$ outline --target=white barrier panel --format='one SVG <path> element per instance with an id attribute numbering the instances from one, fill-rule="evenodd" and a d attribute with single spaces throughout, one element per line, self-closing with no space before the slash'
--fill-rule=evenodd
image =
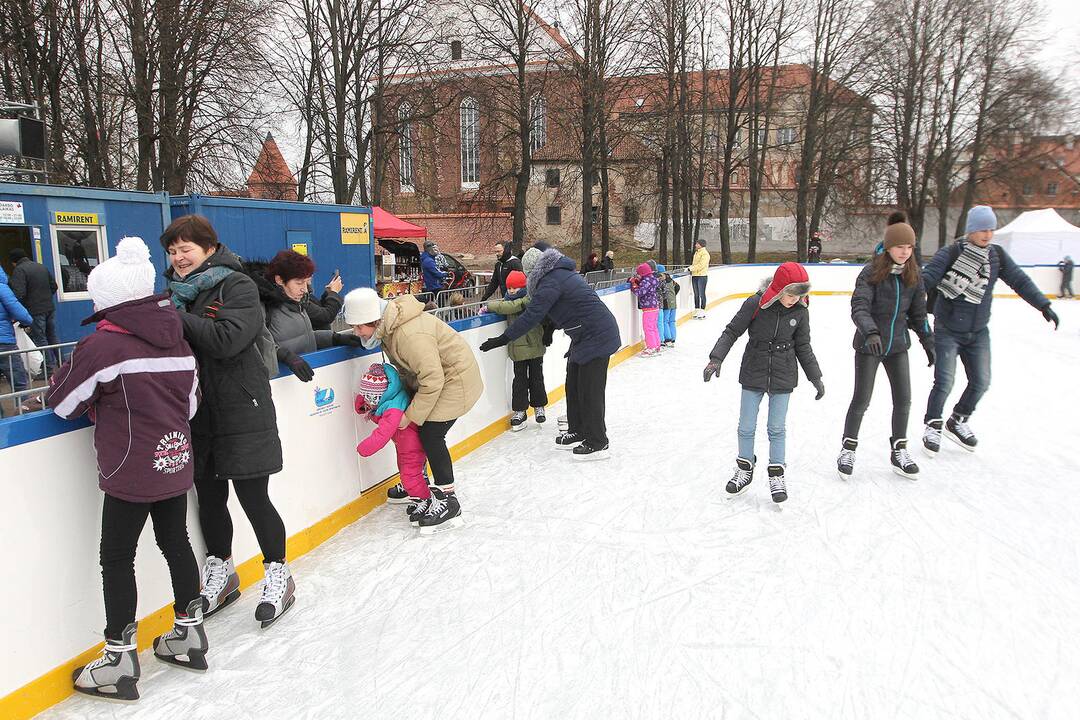
<path id="1" fill-rule="evenodd" d="M 91 429 L 84 428 L 0 449 L 0 476 L 5 482 L 5 501 L 0 507 L 0 536 L 6 549 L 3 571 L 9 583 L 0 600 L 5 646 L 0 666 L 0 701 L 100 642 L 104 622 L 98 549 L 102 496 L 97 487 Z M 284 471 L 271 479 L 270 492 L 291 536 L 323 520 L 396 472 L 394 449 L 389 446 L 374 457 L 361 461 L 354 448 L 374 428 L 353 411 L 353 393 L 369 363 L 382 359 L 377 352 L 317 367 L 315 382 L 304 384 L 290 376 L 276 379 L 272 384 L 284 454 Z M 502 332 L 506 325 L 496 322 L 460 331 L 478 358 L 486 390 L 476 406 L 456 424 L 448 437 L 451 445 L 476 435 L 508 416 L 510 364 L 504 349 L 482 354 L 478 345 Z M 139 592 L 138 617 L 142 618 L 172 602 L 166 564 L 157 549 L 149 522 L 139 544 L 136 564 Z M 775 266 L 713 267 L 706 291 L 710 303 L 731 295 L 754 292 Z M 629 291 L 604 292 L 602 298 L 618 322 L 624 347 L 642 341 L 640 314 Z M 850 292 L 861 265 L 809 265 L 808 269 L 815 292 Z M 235 528 L 233 555 L 241 562 L 259 555 L 258 545 L 236 497 L 229 500 Z M 568 338 L 559 331 L 544 361 L 546 383 L 550 391 L 564 384 Z M 1028 269 L 1044 292 L 1055 292 L 1061 276 L 1055 268 Z M 679 315 L 684 316 L 694 308 L 690 276 L 680 276 Z M 205 554 L 192 496 L 187 522 L 198 558 Z M 736 307 L 727 303 L 714 311 L 733 315 Z M 304 593 L 304 579 L 298 578 L 299 592 Z M 462 477 L 465 494 L 470 477 Z M 1002 284 L 996 291 L 1010 292 Z"/>

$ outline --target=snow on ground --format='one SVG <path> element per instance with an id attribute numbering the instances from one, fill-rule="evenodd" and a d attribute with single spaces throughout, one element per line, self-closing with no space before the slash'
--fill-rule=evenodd
<path id="1" fill-rule="evenodd" d="M 457 464 L 466 527 L 420 538 L 397 506 L 383 506 L 294 564 L 299 599 L 291 613 L 266 632 L 253 619 L 257 590 L 208 623 L 211 671 L 202 677 L 164 666 L 143 652 L 142 701 L 128 708 L 76 696 L 41 716 L 51 718 L 440 718 L 781 718 L 876 718 L 1080 718 L 1080 523 L 1076 509 L 1076 360 L 1080 353 L 1080 302 L 1055 302 L 1064 327 L 1054 334 L 1038 313 L 1018 300 L 995 300 L 993 385 L 971 422 L 981 441 L 976 455 L 948 442 L 935 461 L 915 453 L 924 473 L 916 483 L 893 475 L 888 467 L 888 385 L 883 370 L 864 424 L 854 480 L 845 484 L 834 472 L 854 372 L 848 297 L 812 298 L 813 344 L 824 369 L 827 395 L 818 403 L 804 378 L 793 399 L 788 420 L 789 500 L 777 508 L 760 474 L 746 494 L 729 500 L 722 491 L 735 458 L 740 343 L 712 383 L 700 382 L 708 351 L 739 303 L 730 301 L 681 327 L 677 348 L 658 359 L 633 358 L 611 371 L 607 407 L 614 459 L 580 464 L 552 445 L 562 404 L 551 409 L 549 425 L 499 437 Z M 912 354 L 914 400 L 909 435 L 917 445 L 930 377 L 917 345 Z M 758 454 L 766 450 L 763 411 Z"/>

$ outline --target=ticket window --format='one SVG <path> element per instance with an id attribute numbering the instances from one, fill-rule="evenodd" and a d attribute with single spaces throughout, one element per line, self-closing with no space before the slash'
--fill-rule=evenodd
<path id="1" fill-rule="evenodd" d="M 61 301 L 84 300 L 91 299 L 87 290 L 87 279 L 91 271 L 106 258 L 106 239 L 103 227 L 70 226 L 54 225 L 52 229 L 53 251 L 55 266 L 58 271 L 56 278 Z"/>
<path id="2" fill-rule="evenodd" d="M 13 267 L 8 258 L 11 250 L 22 249 L 28 258 L 35 259 L 31 235 L 31 228 L 27 226 L 7 225 L 0 225 L 0 263 L 7 275 L 11 275 Z"/>

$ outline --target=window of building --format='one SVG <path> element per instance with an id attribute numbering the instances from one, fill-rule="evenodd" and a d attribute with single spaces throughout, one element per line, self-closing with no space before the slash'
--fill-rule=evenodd
<path id="1" fill-rule="evenodd" d="M 462 60 L 462 42 L 459 40 L 455 40 L 451 42 L 451 56 L 452 60 Z"/>
<path id="2" fill-rule="evenodd" d="M 1034 189 L 1033 184 L 1029 181 L 1025 181 L 1022 190 L 1022 195 L 1029 196 L 1034 194 Z"/>
<path id="3" fill-rule="evenodd" d="M 548 188 L 556 188 L 560 186 L 561 182 L 561 176 L 560 169 L 556 168 L 550 168 L 545 171 L 545 183 Z"/>
<path id="4" fill-rule="evenodd" d="M 767 132 L 763 129 L 759 129 L 756 133 L 757 147 L 762 148 L 767 145 Z"/>
<path id="5" fill-rule="evenodd" d="M 796 129 L 792 127 L 777 128 L 777 143 L 780 145 L 784 145 L 794 143 L 796 140 Z"/>
<path id="6" fill-rule="evenodd" d="M 407 103 L 402 103 L 398 108 L 399 131 L 398 141 L 399 157 L 399 179 L 401 192 L 414 192 L 414 166 L 412 136 L 412 107 Z"/>
<path id="7" fill-rule="evenodd" d="M 639 221 L 640 212 L 636 206 L 628 204 L 623 206 L 623 221 L 625 225 L 637 225 Z"/>
<path id="8" fill-rule="evenodd" d="M 530 106 L 531 124 L 531 148 L 534 153 L 546 144 L 547 136 L 546 113 L 546 101 L 541 95 L 537 94 L 532 97 Z"/>
<path id="9" fill-rule="evenodd" d="M 475 189 L 479 187 L 480 175 L 479 148 L 479 111 L 478 102 L 473 98 L 467 98 L 462 101 L 460 108 L 460 142 L 461 164 L 461 183 L 463 189 Z"/>
<path id="10" fill-rule="evenodd" d="M 1056 196 L 1058 192 L 1058 183 L 1054 182 L 1050 182 L 1047 185 L 1046 195 L 1051 196 Z"/>
<path id="11" fill-rule="evenodd" d="M 547 206 L 546 213 L 546 224 L 551 225 L 561 225 L 561 206 Z"/>
<path id="12" fill-rule="evenodd" d="M 92 270 L 107 256 L 105 241 L 104 228 L 100 226 L 76 226 L 54 225 L 52 229 L 53 253 L 54 267 L 60 268 L 59 280 L 60 301 L 83 300 L 91 299 L 87 290 L 87 279 Z"/>

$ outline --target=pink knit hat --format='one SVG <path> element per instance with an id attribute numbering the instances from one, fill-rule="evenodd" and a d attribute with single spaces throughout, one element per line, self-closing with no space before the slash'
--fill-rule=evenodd
<path id="1" fill-rule="evenodd" d="M 364 397 L 365 403 L 372 411 L 376 408 L 388 387 L 388 379 L 382 363 L 373 363 L 363 375 L 360 382 L 360 394 Z"/>
<path id="2" fill-rule="evenodd" d="M 647 263 L 642 263 L 635 269 L 639 277 L 645 277 L 649 275 L 653 274 L 653 270 L 651 266 Z"/>

